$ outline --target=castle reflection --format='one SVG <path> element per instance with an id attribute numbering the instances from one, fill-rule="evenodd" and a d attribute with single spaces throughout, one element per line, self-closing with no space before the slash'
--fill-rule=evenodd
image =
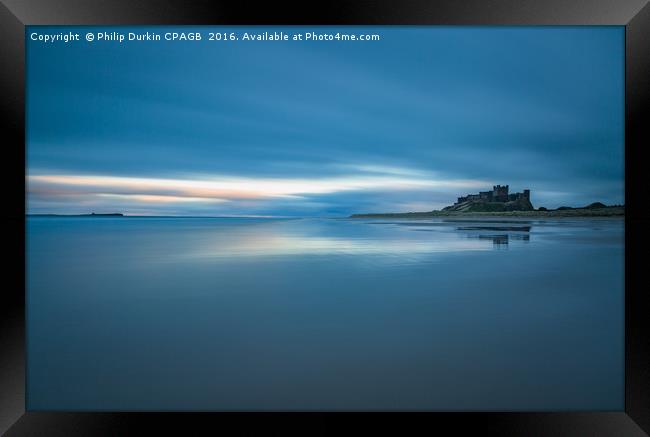
<path id="1" fill-rule="evenodd" d="M 509 239 L 523 241 L 527 242 L 530 241 L 530 235 L 526 234 L 506 234 L 490 235 L 480 234 L 476 237 L 481 240 L 492 240 L 493 245 L 500 246 L 509 244 Z"/>

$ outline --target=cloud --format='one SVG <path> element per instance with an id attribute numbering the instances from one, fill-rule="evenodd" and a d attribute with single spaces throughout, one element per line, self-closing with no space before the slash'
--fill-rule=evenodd
<path id="1" fill-rule="evenodd" d="M 29 45 L 27 122 L 28 204 L 30 211 L 86 212 L 88 208 L 173 214 L 345 214 L 351 212 L 429 210 L 447 205 L 460 195 L 487 189 L 494 184 L 509 184 L 514 191 L 531 188 L 535 205 L 554 206 L 592 202 L 623 203 L 624 149 L 624 28 L 501 29 L 469 28 L 381 28 L 382 40 L 372 44 L 280 44 L 252 43 L 236 47 L 212 44 L 174 45 L 163 44 L 107 46 L 98 51 L 93 45 L 57 46 Z"/>
<path id="2" fill-rule="evenodd" d="M 112 199 L 130 200 L 135 202 L 147 204 L 148 203 L 167 203 L 190 202 L 198 202 L 215 203 L 226 202 L 225 199 L 199 197 L 184 196 L 164 195 L 138 194 L 125 194 L 103 193 L 97 193 L 97 196 Z"/>
<path id="3" fill-rule="evenodd" d="M 237 211 L 262 208 L 266 210 L 286 209 L 309 210 L 315 204 L 320 206 L 327 205 L 333 209 L 351 194 L 363 192 L 373 199 L 400 196 L 406 200 L 419 201 L 423 195 L 433 191 L 451 191 L 477 189 L 488 185 L 486 181 L 466 179 L 436 179 L 416 170 L 367 166 L 357 166 L 359 171 L 345 175 L 299 178 L 240 177 L 214 175 L 191 178 L 153 178 L 93 175 L 51 174 L 32 174 L 27 176 L 27 184 L 32 206 L 54 201 L 73 204 L 91 204 L 103 201 L 112 201 L 141 208 L 164 204 L 228 204 Z M 344 201 L 339 206 L 347 206 Z"/>

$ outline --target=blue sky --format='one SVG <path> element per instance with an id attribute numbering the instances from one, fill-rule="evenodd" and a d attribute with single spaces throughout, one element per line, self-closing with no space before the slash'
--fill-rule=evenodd
<path id="1" fill-rule="evenodd" d="M 534 206 L 583 205 L 594 201 L 624 203 L 624 27 L 325 27 L 219 28 L 228 31 L 255 31 L 377 33 L 382 40 L 369 42 L 305 41 L 272 42 L 230 41 L 170 42 L 83 42 L 86 31 L 202 31 L 205 36 L 211 28 L 31 27 L 26 32 L 57 33 L 71 30 L 82 34 L 82 41 L 71 43 L 43 43 L 27 40 L 27 155 L 28 213 L 123 212 L 129 214 L 317 216 L 339 216 L 359 212 L 426 211 L 452 204 L 457 196 L 491 188 L 492 184 L 509 184 L 512 191 L 530 190 Z"/>

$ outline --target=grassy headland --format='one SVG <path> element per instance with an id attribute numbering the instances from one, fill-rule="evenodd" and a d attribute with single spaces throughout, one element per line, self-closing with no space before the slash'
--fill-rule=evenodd
<path id="1" fill-rule="evenodd" d="M 625 210 L 624 206 L 606 206 L 599 203 L 595 203 L 588 206 L 576 208 L 568 207 L 563 207 L 551 210 L 543 208 L 525 211 L 451 211 L 437 210 L 426 212 L 388 213 L 364 214 L 353 214 L 349 218 L 411 218 L 415 219 L 435 217 L 450 217 L 487 216 L 510 217 L 608 217 L 624 216 Z"/>

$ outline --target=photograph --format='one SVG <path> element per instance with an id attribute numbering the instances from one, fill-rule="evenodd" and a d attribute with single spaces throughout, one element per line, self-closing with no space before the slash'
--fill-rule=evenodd
<path id="1" fill-rule="evenodd" d="M 625 188 L 626 32 L 625 26 L 405 26 L 275 25 L 271 26 L 27 25 L 25 29 L 25 210 L 26 407 L 27 411 L 624 411 L 626 395 L 625 326 Z"/>

